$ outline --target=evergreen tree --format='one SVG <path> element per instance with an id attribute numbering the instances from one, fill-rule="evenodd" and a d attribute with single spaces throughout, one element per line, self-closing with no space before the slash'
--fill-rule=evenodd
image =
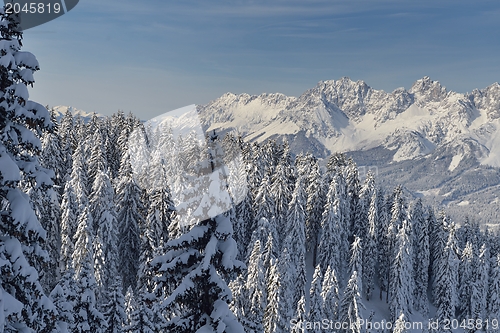
<path id="1" fill-rule="evenodd" d="M 72 238 L 76 232 L 77 226 L 77 221 L 79 209 L 77 199 L 73 190 L 71 181 L 67 181 L 64 187 L 64 192 L 62 200 L 61 209 L 61 240 L 60 261 L 59 268 L 62 273 L 71 267 L 71 259 L 74 248 L 74 244 Z"/>
<path id="2" fill-rule="evenodd" d="M 304 333 L 307 331 L 304 329 L 304 325 L 305 327 L 307 319 L 306 316 L 306 305 L 305 296 L 303 295 L 299 300 L 297 304 L 297 308 L 296 312 L 295 321 L 296 324 L 291 327 L 291 333 Z"/>
<path id="3" fill-rule="evenodd" d="M 368 221 L 364 251 L 363 256 L 363 278 L 367 300 L 371 299 L 374 288 L 378 249 L 377 237 L 378 219 L 378 208 L 377 206 L 378 200 L 376 191 L 372 191 L 372 194 L 368 211 Z"/>
<path id="4" fill-rule="evenodd" d="M 298 305 L 294 303 L 294 290 L 296 269 L 290 259 L 290 257 L 287 247 L 283 248 L 283 249 L 278 262 L 278 268 L 280 280 L 279 283 L 280 292 L 279 290 L 280 299 L 279 308 L 280 316 L 279 314 L 280 321 L 278 322 L 279 330 L 286 332 L 290 331 L 290 322 Z"/>
<path id="5" fill-rule="evenodd" d="M 473 303 L 476 297 L 472 297 L 474 285 L 476 284 L 474 271 L 476 258 L 474 256 L 472 244 L 468 241 L 462 252 L 459 265 L 459 278 L 458 303 L 460 314 L 460 318 L 464 319 L 473 318 L 471 310 L 477 306 Z"/>
<path id="6" fill-rule="evenodd" d="M 97 308 L 95 293 L 97 289 L 93 264 L 94 261 L 92 247 L 93 239 L 93 232 L 92 227 L 93 223 L 92 216 L 87 208 L 85 208 L 79 218 L 78 228 L 75 237 L 75 250 L 73 254 L 73 261 L 75 273 L 76 289 L 77 298 L 73 309 L 74 313 L 74 322 L 71 328 L 71 332 L 79 333 L 84 332 L 90 332 L 95 333 L 106 332 L 106 322 L 104 316 Z"/>
<path id="7" fill-rule="evenodd" d="M 75 287 L 76 283 L 74 279 L 74 272 L 72 267 L 70 265 L 63 275 L 61 279 L 51 293 L 50 298 L 54 304 L 59 314 L 57 321 L 57 325 L 63 333 L 70 330 L 68 329 L 73 326 L 75 317 L 73 311 L 76 299 L 78 295 L 76 294 Z"/>
<path id="8" fill-rule="evenodd" d="M 500 313 L 500 255 L 497 256 L 494 260 L 492 265 L 490 279 L 488 295 L 488 305 L 487 309 L 488 313 L 488 317 L 490 321 L 494 319 L 498 320 Z"/>
<path id="9" fill-rule="evenodd" d="M 281 306 L 280 291 L 280 278 L 278 268 L 274 261 L 269 268 L 269 277 L 267 285 L 267 299 L 266 306 L 264 314 L 263 326 L 265 333 L 273 333 L 278 331 L 280 323 L 282 322 L 282 318 L 280 318 L 280 314 L 279 307 Z"/>
<path id="10" fill-rule="evenodd" d="M 40 285 L 37 270 L 30 264 L 46 256 L 46 252 L 41 249 L 46 238 L 46 234 L 31 207 L 28 196 L 22 192 L 19 182 L 23 179 L 36 188 L 45 188 L 52 185 L 48 172 L 41 167 L 37 156 L 42 148 L 38 137 L 46 130 L 53 128 L 48 111 L 41 105 L 29 100 L 27 86 L 34 83 L 33 73 L 39 69 L 38 61 L 30 52 L 20 52 L 22 35 L 16 14 L 8 14 L 3 7 L 0 11 L 0 52 L 3 60 L 0 65 L 0 218 L 0 256 L 1 260 L 0 289 L 0 331 L 24 331 L 51 332 L 55 324 L 53 319 L 57 312 Z"/>
<path id="11" fill-rule="evenodd" d="M 120 276 L 115 276 L 112 284 L 107 292 L 107 303 L 103 305 L 103 313 L 107 323 L 107 332 L 112 333 L 120 333 L 124 332 L 123 327 L 127 320 L 125 310 L 125 300 L 123 294 L 123 289 Z"/>
<path id="12" fill-rule="evenodd" d="M 429 275 L 428 275 L 430 260 L 429 235 L 428 224 L 428 220 L 425 218 L 421 200 L 419 199 L 416 203 L 412 213 L 412 219 L 415 232 L 414 273 L 415 282 L 414 297 L 414 304 L 415 310 L 419 311 L 424 315 L 428 315 L 428 299 L 427 295 Z"/>
<path id="13" fill-rule="evenodd" d="M 250 302 L 249 307 L 249 311 L 247 318 L 257 326 L 259 326 L 263 321 L 264 315 L 264 311 L 266 308 L 267 303 L 266 302 L 267 298 L 266 289 L 265 271 L 262 254 L 260 242 L 261 241 L 257 240 L 252 251 L 248 267 L 248 274 L 246 286 Z"/>
<path id="14" fill-rule="evenodd" d="M 202 221 L 192 227 L 191 230 L 177 239 L 171 240 L 166 245 L 167 254 L 159 256 L 153 260 L 155 271 L 169 282 L 176 286 L 172 293 L 161 305 L 162 309 L 168 310 L 175 306 L 181 307 L 181 312 L 175 315 L 166 325 L 166 330 L 173 333 L 178 332 L 195 332 L 199 330 L 206 332 L 215 332 L 217 327 L 220 332 L 228 332 L 243 330 L 234 315 L 229 309 L 228 305 L 231 301 L 231 293 L 224 279 L 232 273 L 242 268 L 243 264 L 235 260 L 236 250 L 236 245 L 232 237 L 231 221 L 222 214 L 215 218 Z"/>
<path id="15" fill-rule="evenodd" d="M 118 272 L 118 254 L 117 249 L 118 235 L 115 206 L 114 205 L 114 192 L 107 174 L 99 171 L 96 175 L 92 190 L 92 196 L 90 202 L 92 214 L 94 221 L 95 238 L 93 244 L 94 249 L 95 273 L 96 280 L 99 287 L 99 296 L 104 295 L 104 291 L 111 285 L 112 281 Z"/>
<path id="16" fill-rule="evenodd" d="M 123 286 L 125 290 L 130 287 L 135 288 L 137 281 L 137 277 L 139 266 L 140 242 L 139 229 L 139 225 L 143 224 L 143 219 L 142 212 L 144 208 L 140 199 L 141 191 L 133 179 L 127 151 L 121 163 L 120 173 L 121 177 L 117 189 L 117 207 L 118 213 L 117 217 L 119 240 L 118 246 L 119 260 L 119 273 L 121 274 Z"/>
<path id="17" fill-rule="evenodd" d="M 319 237 L 318 258 L 317 263 L 324 269 L 329 266 L 339 271 L 341 276 L 345 265 L 345 248 L 347 245 L 347 232 L 345 228 L 341 207 L 343 198 L 340 193 L 340 185 L 335 174 L 330 184 L 322 219 L 321 232 Z"/>
<path id="18" fill-rule="evenodd" d="M 132 333 L 152 333 L 161 332 L 161 328 L 154 324 L 154 315 L 148 304 L 151 303 L 145 293 L 148 294 L 142 287 L 138 293 L 138 300 L 131 305 L 131 309 L 128 310 L 130 314 L 130 325 L 124 328 L 125 332 Z"/>
<path id="19" fill-rule="evenodd" d="M 311 323 L 320 322 L 325 318 L 323 310 L 324 308 L 324 303 L 322 287 L 322 282 L 323 278 L 319 264 L 315 269 L 311 285 L 310 292 L 310 303 L 308 319 Z M 319 333 L 322 331 L 319 327 L 309 332 L 314 333 Z"/>
<path id="20" fill-rule="evenodd" d="M 322 287 L 322 295 L 324 302 L 323 306 L 323 311 L 325 318 L 329 318 L 331 320 L 336 320 L 338 317 L 338 309 L 340 301 L 338 280 L 336 276 L 335 270 L 329 266 L 326 271 L 323 282 Z"/>
<path id="21" fill-rule="evenodd" d="M 339 308 L 339 314 L 338 321 L 342 323 L 349 323 L 347 330 L 342 329 L 342 332 L 355 333 L 361 333 L 361 328 L 359 322 L 361 318 L 360 311 L 363 306 L 361 302 L 361 296 L 359 291 L 358 282 L 359 280 L 356 271 L 353 271 L 345 289 Z"/>
<path id="22" fill-rule="evenodd" d="M 306 239 L 307 251 L 312 252 L 313 258 L 313 265 L 316 265 L 317 255 L 317 250 L 319 242 L 318 236 L 320 233 L 323 209 L 324 210 L 326 193 L 322 181 L 322 177 L 318 161 L 310 157 L 311 161 L 310 171 L 307 177 L 307 186 L 306 190 L 307 194 L 306 211 Z"/>
<path id="23" fill-rule="evenodd" d="M 477 306 L 473 308 L 474 314 L 474 318 L 479 319 L 486 319 L 487 300 L 488 288 L 489 284 L 490 262 L 490 256 L 489 249 L 486 244 L 483 244 L 479 251 L 478 266 L 476 278 L 477 292 L 478 299 L 477 300 Z"/>
<path id="24" fill-rule="evenodd" d="M 390 299 L 390 307 L 392 320 L 396 320 L 398 315 L 402 313 L 407 317 L 412 310 L 414 286 L 413 279 L 413 250 L 411 241 L 409 236 L 411 233 L 409 224 L 407 220 L 403 220 L 402 224 L 398 232 L 395 245 L 395 251 L 394 262 L 391 268 L 391 272 L 389 289 Z"/>
<path id="25" fill-rule="evenodd" d="M 449 231 L 446 243 L 444 248 L 437 260 L 435 275 L 435 303 L 437 308 L 436 317 L 440 321 L 454 317 L 456 305 L 457 305 L 456 296 L 457 283 L 456 278 L 458 272 L 456 252 L 454 248 L 456 243 L 454 226 L 452 226 Z"/>
<path id="26" fill-rule="evenodd" d="M 360 238 L 356 236 L 351 246 L 351 254 L 349 264 L 349 274 L 352 275 L 354 271 L 358 273 L 356 275 L 358 279 L 357 285 L 360 294 L 362 294 L 362 278 L 363 258 L 362 256 L 363 250 Z"/>

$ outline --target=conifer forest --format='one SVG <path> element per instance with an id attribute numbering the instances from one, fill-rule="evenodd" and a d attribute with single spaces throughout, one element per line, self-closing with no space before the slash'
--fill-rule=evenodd
<path id="1" fill-rule="evenodd" d="M 351 157 L 337 152 L 322 160 L 310 154 L 294 154 L 287 141 L 270 139 L 263 142 L 248 142 L 236 134 L 207 132 L 203 141 L 192 133 L 176 136 L 171 127 L 150 128 L 134 115 L 118 112 L 110 116 L 85 119 L 68 112 L 60 118 L 38 103 L 29 100 L 27 87 L 34 83 L 33 73 L 40 68 L 33 54 L 22 50 L 22 34 L 11 17 L 1 12 L 0 35 L 0 332 L 185 333 L 245 333 L 326 332 L 365 333 L 406 332 L 405 322 L 424 321 L 418 332 L 461 330 L 469 332 L 498 331 L 500 311 L 500 236 L 480 227 L 472 218 L 454 222 L 443 210 L 409 198 L 402 185 L 392 189 L 380 188 L 373 173 L 361 176 Z M 360 321 L 382 321 L 395 323 L 390 327 L 369 327 Z M 216 169 L 228 171 L 213 174 Z M 429 321 L 440 325 L 428 326 Z"/>

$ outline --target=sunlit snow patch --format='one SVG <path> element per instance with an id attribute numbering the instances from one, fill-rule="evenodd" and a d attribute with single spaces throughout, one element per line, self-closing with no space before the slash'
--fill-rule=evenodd
<path id="1" fill-rule="evenodd" d="M 131 133 L 129 140 L 129 149 L 131 165 L 137 184 L 151 192 L 163 189 L 170 191 L 181 227 L 185 227 L 204 220 L 215 217 L 230 210 L 233 206 L 243 201 L 247 193 L 246 173 L 241 152 L 234 144 L 225 152 L 221 145 L 222 137 L 216 138 L 218 134 L 213 131 L 205 132 L 200 121 L 197 110 L 195 105 L 190 105 L 158 116 L 144 123 L 144 127 L 140 127 Z"/>

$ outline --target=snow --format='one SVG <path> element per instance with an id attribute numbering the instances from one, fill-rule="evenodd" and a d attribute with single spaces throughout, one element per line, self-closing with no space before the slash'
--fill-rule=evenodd
<path id="1" fill-rule="evenodd" d="M 456 169 L 460 163 L 461 159 L 462 161 L 463 156 L 462 154 L 458 154 L 454 156 L 453 157 L 450 164 L 448 168 L 449 171 L 452 171 Z"/>
<path id="2" fill-rule="evenodd" d="M 465 200 L 460 202 L 456 205 L 459 206 L 467 206 L 471 203 L 469 201 Z"/>

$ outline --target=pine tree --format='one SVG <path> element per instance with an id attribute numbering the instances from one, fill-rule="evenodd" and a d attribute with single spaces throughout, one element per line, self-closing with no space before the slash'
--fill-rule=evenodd
<path id="1" fill-rule="evenodd" d="M 340 185 L 338 181 L 338 177 L 334 176 L 330 184 L 322 219 L 321 230 L 319 238 L 318 256 L 317 263 L 324 269 L 329 266 L 340 272 L 341 277 L 344 271 L 346 254 L 345 254 L 347 243 L 347 232 L 345 228 L 341 207 L 343 198 L 340 193 Z"/>
<path id="2" fill-rule="evenodd" d="M 307 185 L 306 190 L 307 194 L 306 211 L 306 239 L 307 251 L 312 252 L 313 254 L 313 264 L 316 265 L 317 255 L 317 250 L 319 242 L 318 234 L 320 234 L 322 215 L 325 204 L 325 199 L 326 195 L 324 186 L 322 183 L 322 176 L 320 170 L 318 161 L 311 157 L 311 169 L 307 177 Z"/>
<path id="3" fill-rule="evenodd" d="M 61 279 L 51 293 L 50 298 L 54 304 L 59 314 L 57 321 L 57 325 L 63 333 L 73 326 L 75 318 L 73 311 L 76 299 L 78 295 L 76 294 L 75 287 L 76 283 L 74 279 L 74 272 L 72 267 L 70 265 L 63 275 Z"/>
<path id="4" fill-rule="evenodd" d="M 360 238 L 356 236 L 351 246 L 351 254 L 349 264 L 349 275 L 353 275 L 353 272 L 357 272 L 356 277 L 357 275 L 358 280 L 357 284 L 359 292 L 362 296 L 363 291 L 362 284 L 362 279 L 363 271 L 362 273 L 363 265 L 363 258 L 362 256 L 363 250 Z"/>
<path id="5" fill-rule="evenodd" d="M 154 320 L 154 315 L 152 311 L 149 307 L 150 302 L 145 294 L 146 292 L 142 287 L 138 293 L 137 302 L 133 302 L 131 305 L 131 309 L 128 310 L 130 314 L 130 325 L 125 327 L 124 331 L 130 333 L 152 333 L 161 332 L 162 328 L 155 325 Z"/>
<path id="6" fill-rule="evenodd" d="M 326 271 L 323 281 L 322 288 L 322 296 L 324 301 L 323 308 L 324 317 L 329 319 L 333 321 L 337 319 L 339 314 L 338 309 L 340 301 L 338 280 L 337 279 L 335 270 L 329 266 Z"/>
<path id="7" fill-rule="evenodd" d="M 263 327 L 265 333 L 273 333 L 278 331 L 280 322 L 282 322 L 282 318 L 280 318 L 280 314 L 279 307 L 281 306 L 280 291 L 280 278 L 278 268 L 275 262 L 272 262 L 269 268 L 269 277 L 267 285 L 267 297 L 266 306 L 264 314 Z"/>
<path id="8" fill-rule="evenodd" d="M 359 322 L 361 318 L 360 311 L 363 306 L 361 302 L 361 296 L 359 291 L 358 282 L 359 280 L 356 271 L 353 271 L 345 289 L 339 308 L 339 314 L 338 321 L 342 323 L 348 323 L 350 327 L 346 330 L 342 330 L 343 332 L 354 333 L 361 333 L 361 328 Z"/>
<path id="9" fill-rule="evenodd" d="M 279 292 L 280 298 L 279 310 L 280 314 L 279 316 L 280 320 L 278 323 L 280 331 L 286 332 L 290 331 L 290 322 L 298 305 L 294 303 L 294 296 L 295 274 L 296 267 L 294 267 L 290 259 L 290 255 L 286 247 L 283 249 L 278 262 L 278 268 L 280 280 L 279 286 L 280 290 Z"/>
<path id="10" fill-rule="evenodd" d="M 117 246 L 118 238 L 118 232 L 114 202 L 114 192 L 107 174 L 102 171 L 96 174 L 94 183 L 92 189 L 92 194 L 90 202 L 92 214 L 94 221 L 95 238 L 93 244 L 94 247 L 95 273 L 96 280 L 99 287 L 99 297 L 104 295 L 104 291 L 110 286 L 113 279 L 118 274 L 118 266 L 117 268 L 118 256 Z"/>
<path id="11" fill-rule="evenodd" d="M 168 298 L 161 303 L 162 309 L 168 310 L 175 306 L 180 306 L 183 310 L 168 322 L 166 328 L 170 332 L 195 332 L 200 329 L 209 332 L 215 332 L 218 326 L 222 328 L 219 332 L 230 332 L 243 329 L 227 306 L 231 301 L 231 293 L 224 279 L 228 275 L 242 268 L 243 264 L 235 260 L 236 250 L 236 245 L 232 237 L 231 221 L 222 214 L 215 218 L 202 221 L 192 227 L 190 231 L 177 239 L 171 240 L 166 245 L 167 254 L 159 256 L 153 260 L 155 271 L 176 287 Z"/>
<path id="12" fill-rule="evenodd" d="M 77 199 L 73 190 L 71 181 L 67 181 L 64 187 L 64 192 L 61 207 L 61 239 L 60 262 L 59 268 L 62 273 L 71 267 L 71 257 L 74 250 L 74 244 L 72 238 L 76 232 L 77 226 L 77 220 L 79 209 Z"/>
<path id="13" fill-rule="evenodd" d="M 310 322 L 315 323 L 315 322 L 319 323 L 325 318 L 323 310 L 324 308 L 324 303 L 322 287 L 322 282 L 323 278 L 319 264 L 315 269 L 311 285 L 310 292 L 310 305 L 308 319 Z M 320 333 L 322 330 L 316 326 L 316 329 L 310 330 L 311 333 Z"/>
<path id="14" fill-rule="evenodd" d="M 372 191 L 372 193 L 367 216 L 368 220 L 365 245 L 364 247 L 363 260 L 363 278 L 367 300 L 370 300 L 374 289 L 376 268 L 378 251 L 377 235 L 378 221 L 378 208 L 377 206 L 378 200 L 376 191 Z"/>
<path id="15" fill-rule="evenodd" d="M 390 282 L 389 286 L 390 306 L 392 320 L 396 320 L 398 314 L 402 313 L 407 317 L 412 310 L 413 294 L 414 290 L 413 275 L 413 245 L 411 242 L 409 235 L 411 235 L 410 227 L 407 220 L 403 220 L 401 227 L 400 227 L 396 238 L 394 262 L 391 266 Z"/>
<path id="16" fill-rule="evenodd" d="M 435 275 L 435 303 L 437 308 L 436 317 L 440 321 L 454 317 L 456 305 L 457 305 L 456 296 L 457 283 L 456 278 L 458 271 L 456 254 L 455 249 L 456 242 L 454 226 L 452 226 L 448 233 L 446 244 L 437 261 Z"/>
<path id="17" fill-rule="evenodd" d="M 412 219 L 415 231 L 414 262 L 415 281 L 414 298 L 414 304 L 415 310 L 419 311 L 424 315 L 428 315 L 428 303 L 429 303 L 427 295 L 429 275 L 428 275 L 430 260 L 429 235 L 428 220 L 425 218 L 421 200 L 419 199 L 416 203 L 412 213 Z"/>
<path id="18" fill-rule="evenodd" d="M 474 285 L 476 283 L 474 273 L 475 263 L 476 259 L 473 252 L 473 248 L 471 243 L 467 242 L 465 247 L 462 252 L 459 265 L 459 279 L 458 302 L 460 314 L 460 318 L 464 319 L 473 318 L 472 313 L 472 309 L 476 307 L 473 305 L 474 299 L 472 296 Z"/>
<path id="19" fill-rule="evenodd" d="M 488 296 L 488 305 L 487 309 L 488 313 L 488 317 L 491 322 L 494 319 L 498 320 L 500 313 L 500 255 L 497 255 L 493 262 L 491 271 L 489 287 Z"/>
<path id="20" fill-rule="evenodd" d="M 120 333 L 124 332 L 123 327 L 127 320 L 125 310 L 125 300 L 123 294 L 123 289 L 120 276 L 115 276 L 115 277 L 107 293 L 107 303 L 103 305 L 103 315 L 106 320 L 107 324 L 107 333 Z"/>
<path id="21" fill-rule="evenodd" d="M 120 242 L 118 243 L 119 263 L 119 271 L 122 277 L 123 286 L 125 290 L 130 287 L 135 288 L 137 281 L 137 276 L 139 268 L 140 241 L 139 230 L 139 225 L 144 224 L 142 213 L 144 209 L 140 197 L 141 191 L 133 179 L 128 152 L 125 152 L 121 164 L 120 173 L 121 177 L 117 187 L 117 193 L 116 197 L 118 214 L 117 215 L 118 230 Z"/>
<path id="22" fill-rule="evenodd" d="M 382 295 L 383 291 L 387 292 L 388 290 L 390 266 L 391 262 L 390 259 L 391 247 L 389 233 L 389 221 L 387 211 L 387 204 L 384 197 L 382 190 L 378 190 L 378 201 L 377 205 L 378 207 L 379 225 L 377 234 L 378 238 L 378 276 L 380 287 L 380 300 L 382 300 Z"/>
<path id="23" fill-rule="evenodd" d="M 18 24 L 18 17 L 14 14 L 7 14 L 3 8 L 0 11 L 0 52 L 3 60 L 0 66 L 0 212 L 1 219 L 0 228 L 0 256 L 1 260 L 0 291 L 1 314 L 0 319 L 0 331 L 24 331 L 51 332 L 54 327 L 55 308 L 44 292 L 40 284 L 37 271 L 31 264 L 46 256 L 46 252 L 41 248 L 46 238 L 46 232 L 40 224 L 30 205 L 29 198 L 20 188 L 20 181 L 24 180 L 37 188 L 45 188 L 52 185 L 48 172 L 41 167 L 37 156 L 41 150 L 41 144 L 37 138 L 45 131 L 53 128 L 48 111 L 41 105 L 29 100 L 27 86 L 34 83 L 33 73 L 40 68 L 36 59 L 30 52 L 21 52 L 22 33 Z"/>
<path id="24" fill-rule="evenodd" d="M 297 307 L 295 319 L 295 325 L 292 325 L 291 329 L 291 333 L 305 333 L 306 331 L 304 328 L 305 325 L 307 320 L 306 315 L 306 305 L 305 296 L 303 295 L 297 304 Z"/>
<path id="25" fill-rule="evenodd" d="M 106 332 L 106 322 L 102 313 L 98 311 L 95 293 L 97 289 L 93 264 L 94 263 L 92 246 L 93 240 L 93 232 L 92 227 L 93 223 L 92 216 L 87 208 L 85 208 L 79 218 L 78 228 L 75 237 L 75 250 L 72 257 L 75 271 L 76 291 L 77 297 L 73 310 L 75 315 L 74 322 L 71 328 L 71 332 L 79 333 L 84 332 L 91 332 L 95 333 Z"/>
<path id="26" fill-rule="evenodd" d="M 489 249 L 486 244 L 483 244 L 479 251 L 478 264 L 478 268 L 476 272 L 477 297 L 478 296 L 477 302 L 477 306 L 473 310 L 474 318 L 479 319 L 485 319 L 486 312 L 487 306 L 487 298 L 489 281 L 490 263 L 490 256 Z"/>
<path id="27" fill-rule="evenodd" d="M 266 309 L 267 299 L 265 275 L 265 271 L 261 248 L 260 241 L 257 239 L 252 251 L 248 267 L 248 274 L 246 286 L 250 302 L 249 307 L 249 311 L 247 318 L 257 326 L 258 326 L 263 322 L 264 314 L 264 310 Z"/>

